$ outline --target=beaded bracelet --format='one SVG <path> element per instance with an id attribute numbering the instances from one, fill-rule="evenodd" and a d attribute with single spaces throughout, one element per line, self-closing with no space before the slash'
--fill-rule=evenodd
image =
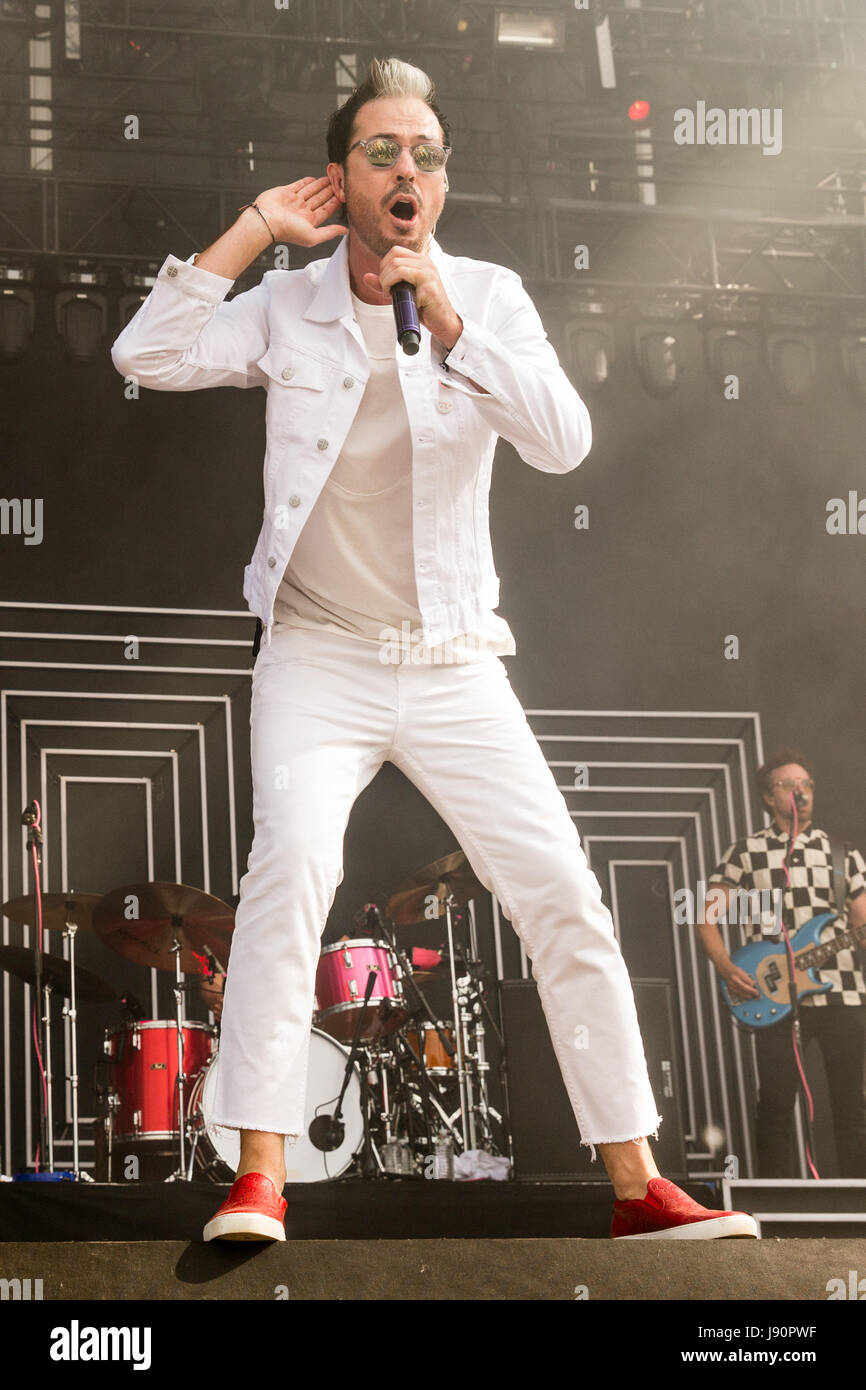
<path id="1" fill-rule="evenodd" d="M 245 210 L 248 208 L 253 208 L 263 220 L 271 236 L 272 243 L 275 244 L 276 240 L 268 222 L 262 211 L 255 202 L 254 202 L 243 205 L 237 209 L 240 211 Z"/>

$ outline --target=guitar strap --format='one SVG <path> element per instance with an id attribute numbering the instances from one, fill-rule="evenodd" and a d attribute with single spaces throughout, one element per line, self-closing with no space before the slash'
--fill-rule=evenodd
<path id="1" fill-rule="evenodd" d="M 847 856 L 850 846 L 848 842 L 836 841 L 831 840 L 833 889 L 837 913 L 844 921 L 845 915 L 845 906 L 847 898 L 847 885 L 846 864 Z M 862 941 L 851 947 L 855 962 L 859 962 L 861 969 L 866 967 L 866 950 Z"/>
<path id="2" fill-rule="evenodd" d="M 832 872 L 833 891 L 837 913 L 844 919 L 845 913 L 845 906 L 848 894 L 847 889 L 846 861 L 849 848 L 848 842 L 831 840 Z"/>

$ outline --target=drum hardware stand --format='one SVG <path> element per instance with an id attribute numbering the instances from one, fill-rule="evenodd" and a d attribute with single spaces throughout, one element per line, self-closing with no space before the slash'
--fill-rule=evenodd
<path id="1" fill-rule="evenodd" d="M 388 1085 L 387 1067 L 380 1055 L 376 1060 L 376 1069 L 377 1075 L 380 1079 L 381 1095 L 381 1109 L 380 1114 L 382 1123 L 384 1127 L 384 1141 L 386 1145 L 391 1143 L 393 1138 L 391 1127 L 390 1100 Z"/>
<path id="2" fill-rule="evenodd" d="M 191 1141 L 190 1148 L 189 1160 L 185 1178 L 186 1182 L 192 1182 L 193 1178 L 194 1167 L 196 1150 L 198 1145 L 201 1131 L 201 1126 L 190 1122 L 187 1127 L 187 1134 Z"/>
<path id="3" fill-rule="evenodd" d="M 108 1112 L 105 1117 L 107 1152 L 107 1180 L 110 1184 L 113 1180 L 114 1137 L 115 1113 L 119 1104 L 119 1097 L 113 1092 L 108 1095 Z"/>
<path id="4" fill-rule="evenodd" d="M 462 1033 L 462 1021 L 455 965 L 455 954 L 452 909 L 457 904 L 450 887 L 444 901 L 451 982 L 459 1093 L 459 1112 L 464 1153 L 469 1148 L 474 1146 L 474 1124 L 469 1107 L 466 1067 Z M 470 1128 L 473 1142 L 470 1143 Z"/>
<path id="5" fill-rule="evenodd" d="M 473 1080 L 473 1074 L 477 1072 L 478 1057 L 471 1050 L 470 1024 L 474 1021 L 471 1006 L 472 993 L 470 976 L 464 975 L 457 979 L 459 1022 L 455 1032 L 461 1040 L 465 1062 L 466 1123 L 468 1124 L 469 1142 L 467 1147 L 474 1149 L 478 1146 L 475 1122 L 476 1105 Z"/>
<path id="6" fill-rule="evenodd" d="M 75 970 L 75 939 L 77 931 L 77 924 L 67 918 L 63 935 L 69 940 L 70 996 L 68 1005 L 64 1005 L 63 1013 L 70 1021 L 71 1072 L 67 1078 L 71 1089 L 73 1152 L 73 1171 L 77 1180 L 93 1181 L 91 1177 L 81 1169 L 79 1154 L 79 1086 L 77 1044 L 77 1012 Z"/>
<path id="7" fill-rule="evenodd" d="M 472 1022 L 475 1050 L 473 1057 L 477 1074 L 478 1094 L 478 1109 L 485 1140 L 493 1143 L 487 1079 L 490 1067 L 486 1057 L 484 1017 L 486 1017 L 504 1055 L 504 1039 L 485 999 L 482 978 L 485 969 L 477 954 L 474 921 L 470 913 L 470 956 L 461 958 L 467 974 L 464 978 L 466 986 L 465 999 L 469 1013 L 468 1022 Z"/>
<path id="8" fill-rule="evenodd" d="M 396 932 L 389 931 L 381 921 L 381 930 L 388 940 L 401 972 L 401 981 L 413 990 L 421 1007 L 409 1010 L 410 1019 L 418 1026 L 422 1013 L 436 1033 L 448 1057 L 455 1057 L 456 1047 L 443 1031 L 427 999 L 415 978 L 406 953 L 397 943 Z M 421 1059 L 417 1058 L 398 1033 L 394 1038 L 395 1044 L 406 1051 L 418 1075 L 422 1097 L 422 1107 L 432 1106 L 436 1111 L 457 1144 L 465 1148 L 463 1137 L 455 1129 L 450 1119 L 434 1094 L 434 1087 L 428 1075 L 423 1056 L 423 1044 Z M 430 1121 L 429 1114 L 425 1113 L 425 1121 L 427 1125 L 429 1138 Z M 444 1093 L 436 1087 L 439 1097 Z M 418 1035 L 420 1041 L 422 1034 L 419 1026 Z"/>
<path id="9" fill-rule="evenodd" d="M 50 986 L 43 986 L 42 952 L 39 934 L 40 917 L 39 912 L 40 892 L 39 875 L 42 858 L 43 837 L 41 827 L 41 812 L 36 801 L 32 800 L 21 815 L 21 824 L 27 827 L 26 850 L 27 855 L 33 852 L 34 866 L 33 915 L 35 971 L 35 999 L 44 1011 L 40 1016 L 41 1036 L 40 1040 L 45 1052 L 45 1080 L 46 1096 L 44 1105 L 40 1091 L 40 1158 L 43 1162 L 47 1153 L 49 1172 L 54 1172 L 53 1149 L 53 1121 L 52 1084 L 50 1068 Z"/>
<path id="10" fill-rule="evenodd" d="M 41 1017 L 44 1046 L 45 1051 L 44 1062 L 46 1097 L 46 1106 L 42 1116 L 44 1129 L 47 1134 L 47 1143 L 48 1171 L 54 1173 L 53 1105 L 53 1080 L 51 1066 L 51 1027 L 50 1008 L 52 988 L 51 980 L 47 980 L 42 987 L 42 1004 L 44 1011 Z"/>
<path id="11" fill-rule="evenodd" d="M 384 1163 L 372 1137 L 369 1111 L 373 1098 L 369 1080 L 371 1060 L 365 1049 L 360 1068 L 360 1100 L 362 1112 L 363 1132 L 363 1142 L 360 1151 L 355 1155 L 359 1168 L 361 1177 L 367 1178 L 379 1177 L 385 1173 Z M 348 1071 L 344 1088 L 348 1081 Z"/>
<path id="12" fill-rule="evenodd" d="M 181 977 L 180 960 L 182 947 L 176 933 L 171 949 L 175 957 L 175 981 L 174 990 L 176 1006 L 176 1041 L 178 1066 L 176 1087 L 178 1108 L 179 1168 L 165 1180 L 166 1182 L 181 1181 L 191 1181 L 191 1169 L 189 1177 L 186 1171 L 185 1148 L 184 1060 L 183 1017 L 183 997 L 185 986 Z M 181 924 L 181 918 L 174 918 L 175 929 Z"/>
<path id="13" fill-rule="evenodd" d="M 428 1142 L 431 1142 L 431 1122 L 428 1107 L 433 1108 L 444 1126 L 451 1134 L 456 1146 L 463 1147 L 462 1135 L 456 1128 L 438 1099 L 443 1096 L 443 1092 L 428 1075 L 423 1059 L 419 1060 L 406 1040 L 399 1033 L 394 1035 L 395 1046 L 408 1054 L 407 1060 L 417 1073 L 422 1109 L 428 1133 Z"/>

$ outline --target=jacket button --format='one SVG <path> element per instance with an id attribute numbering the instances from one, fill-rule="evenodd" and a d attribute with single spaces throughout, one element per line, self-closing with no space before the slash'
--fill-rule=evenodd
<path id="1" fill-rule="evenodd" d="M 354 379 L 348 376 L 343 379 L 343 385 L 345 389 L 351 389 L 354 385 Z"/>
<path id="2" fill-rule="evenodd" d="M 441 413 L 445 413 L 449 412 L 452 408 L 452 402 L 443 402 L 438 403 L 438 408 Z"/>
<path id="3" fill-rule="evenodd" d="M 329 441 L 324 438 L 320 438 L 317 442 L 317 448 L 321 451 L 326 450 L 329 446 Z"/>
<path id="4" fill-rule="evenodd" d="M 168 266 L 166 272 L 167 276 L 171 277 L 175 277 L 178 272 L 178 268 L 175 266 Z"/>
<path id="5" fill-rule="evenodd" d="M 290 367 L 286 367 L 282 370 L 281 375 L 284 380 L 290 380 L 294 374 L 294 369 Z"/>
<path id="6" fill-rule="evenodd" d="M 269 555 L 267 563 L 269 567 L 274 568 L 277 562 L 275 557 Z"/>
<path id="7" fill-rule="evenodd" d="M 300 497 L 296 494 L 292 494 L 289 499 L 289 505 L 294 508 L 298 507 L 300 505 L 301 501 Z"/>

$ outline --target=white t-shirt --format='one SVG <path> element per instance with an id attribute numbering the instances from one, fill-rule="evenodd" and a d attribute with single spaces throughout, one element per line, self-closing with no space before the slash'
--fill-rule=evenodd
<path id="1" fill-rule="evenodd" d="M 506 621 L 491 612 L 480 629 L 429 649 L 424 641 L 414 572 L 411 435 L 397 367 L 397 333 L 392 305 L 368 305 L 352 293 L 352 302 L 370 359 L 370 373 L 357 414 L 341 452 L 300 535 L 276 595 L 273 620 L 280 625 L 337 631 L 383 647 L 383 662 L 410 655 L 413 663 L 462 661 L 483 650 L 505 655 L 515 652 L 514 640 Z"/>

